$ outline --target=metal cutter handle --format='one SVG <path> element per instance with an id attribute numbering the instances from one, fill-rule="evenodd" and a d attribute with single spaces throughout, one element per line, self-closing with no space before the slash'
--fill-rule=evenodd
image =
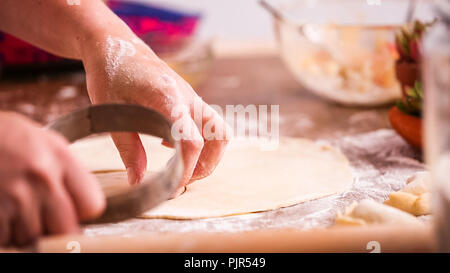
<path id="1" fill-rule="evenodd" d="M 135 105 L 119 104 L 105 104 L 90 106 L 62 117 L 51 123 L 47 127 L 60 133 L 64 136 L 71 142 L 81 139 L 90 135 L 109 132 L 136 132 L 159 137 L 175 146 L 175 154 L 169 161 L 165 170 L 145 180 L 139 185 L 135 186 L 131 186 L 125 191 L 110 196 L 106 196 L 106 208 L 102 215 L 93 221 L 83 223 L 86 224 L 96 224 L 114 222 L 120 221 L 137 216 L 168 199 L 175 190 L 181 178 L 183 170 L 183 165 L 181 155 L 181 149 L 179 145 L 173 138 L 171 134 L 171 125 L 162 115 L 155 111 L 147 108 Z"/>

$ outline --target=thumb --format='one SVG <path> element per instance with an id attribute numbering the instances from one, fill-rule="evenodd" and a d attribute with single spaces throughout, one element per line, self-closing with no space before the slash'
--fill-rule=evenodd
<path id="1" fill-rule="evenodd" d="M 120 154 L 122 160 L 127 170 L 128 180 L 130 184 L 135 184 L 140 183 L 142 179 L 146 170 L 147 162 L 146 154 L 139 136 L 137 133 L 111 133 L 112 138 Z"/>

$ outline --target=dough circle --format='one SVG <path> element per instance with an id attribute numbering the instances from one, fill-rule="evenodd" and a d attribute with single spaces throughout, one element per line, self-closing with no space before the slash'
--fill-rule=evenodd
<path id="1" fill-rule="evenodd" d="M 345 156 L 337 149 L 327 145 L 310 141 L 305 139 L 281 138 L 278 148 L 272 151 L 262 151 L 260 141 L 233 141 L 229 144 L 222 160 L 214 172 L 210 176 L 189 185 L 181 196 L 163 203 L 157 207 L 143 214 L 142 218 L 197 219 L 227 216 L 272 210 L 297 204 L 306 201 L 323 197 L 350 189 L 353 180 L 349 163 Z M 103 186 L 109 189 L 126 184 L 126 173 L 100 173 L 105 171 L 124 170 L 123 165 L 111 139 L 107 135 L 83 140 L 72 145 L 72 150 L 90 170 L 96 172 Z M 148 155 L 148 170 L 153 171 L 163 167 L 174 151 L 160 145 L 160 140 L 147 136 L 140 136 Z"/>

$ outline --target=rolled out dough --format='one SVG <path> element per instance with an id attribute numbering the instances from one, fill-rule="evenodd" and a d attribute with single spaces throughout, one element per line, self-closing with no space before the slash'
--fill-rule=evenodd
<path id="1" fill-rule="evenodd" d="M 353 181 L 350 166 L 345 156 L 338 150 L 325 144 L 320 144 L 305 139 L 281 138 L 278 149 L 271 151 L 262 151 L 259 141 L 232 141 L 219 165 L 212 175 L 189 185 L 181 196 L 163 203 L 152 210 L 145 213 L 142 217 L 147 218 L 192 219 L 219 217 L 265 211 L 293 205 L 344 191 L 350 187 Z M 126 185 L 126 172 L 109 172 L 110 171 L 125 170 L 112 141 L 107 135 L 83 140 L 72 145 L 72 150 L 91 171 L 96 172 L 99 179 L 107 191 Z M 147 136 L 141 136 L 148 156 L 148 170 L 153 171 L 163 167 L 174 151 L 160 145 L 160 140 Z"/>

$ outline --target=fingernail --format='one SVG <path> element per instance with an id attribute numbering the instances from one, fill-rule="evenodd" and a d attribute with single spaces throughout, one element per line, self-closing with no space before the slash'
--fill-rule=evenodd
<path id="1" fill-rule="evenodd" d="M 172 199 L 175 198 L 179 196 L 185 192 L 186 191 L 186 187 L 184 186 L 179 188 L 178 188 L 172 196 L 171 200 Z"/>
<path id="2" fill-rule="evenodd" d="M 140 178 L 135 170 L 135 169 L 130 167 L 126 169 L 128 178 L 129 184 L 134 185 L 139 183 L 140 182 Z"/>

